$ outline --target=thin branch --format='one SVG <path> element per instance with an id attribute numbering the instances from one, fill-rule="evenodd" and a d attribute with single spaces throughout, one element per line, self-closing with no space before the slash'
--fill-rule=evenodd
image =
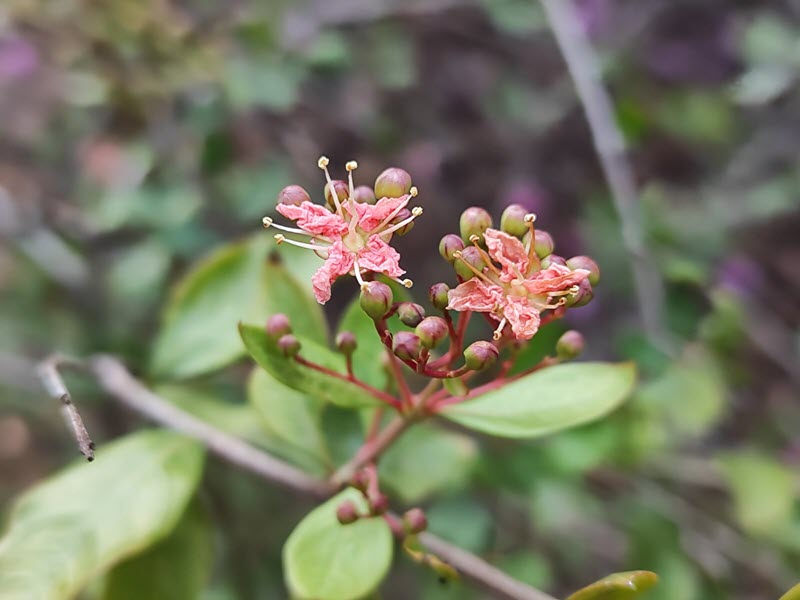
<path id="1" fill-rule="evenodd" d="M 603 84 L 596 55 L 585 35 L 572 0 L 541 0 L 556 39 L 562 53 L 584 109 L 601 166 L 610 189 L 613 202 L 621 224 L 621 237 L 631 261 L 641 321 L 649 340 L 660 348 L 668 349 L 670 345 L 663 324 L 663 284 L 645 244 L 642 229 L 638 194 L 634 177 L 627 157 L 624 139 L 615 118 L 611 99 Z"/>
<path id="2" fill-rule="evenodd" d="M 121 362 L 110 356 L 96 355 L 83 362 L 75 364 L 86 368 L 96 379 L 103 390 L 120 403 L 161 425 L 193 437 L 205 445 L 210 452 L 236 466 L 256 474 L 265 480 L 324 499 L 335 493 L 336 488 L 327 482 L 316 479 L 292 466 L 237 438 L 225 433 L 181 410 L 148 389 L 129 372 Z M 489 592 L 492 598 L 507 600 L 556 600 L 550 596 L 514 579 L 471 553 L 458 548 L 430 533 L 420 534 L 420 539 L 427 548 L 458 571 L 464 578 Z M 54 357 L 42 362 L 39 369 L 40 378 L 50 394 L 61 401 L 64 394 L 69 395 L 58 372 L 59 366 L 66 364 L 62 358 Z"/>

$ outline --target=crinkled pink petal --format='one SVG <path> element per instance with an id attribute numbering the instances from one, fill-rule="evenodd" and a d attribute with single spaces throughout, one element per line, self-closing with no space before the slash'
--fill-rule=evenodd
<path id="1" fill-rule="evenodd" d="M 460 311 L 491 312 L 499 304 L 503 303 L 503 291 L 501 287 L 496 285 L 487 284 L 476 278 L 474 278 L 462 283 L 448 292 L 448 305 L 446 309 Z"/>
<path id="2" fill-rule="evenodd" d="M 410 197 L 409 195 L 405 195 L 398 198 L 383 198 L 377 201 L 375 205 L 361 204 L 358 205 L 361 214 L 357 225 L 363 230 L 367 232 L 371 231 L 383 222 L 388 217 L 400 206 L 407 202 Z"/>
<path id="3" fill-rule="evenodd" d="M 354 258 L 353 253 L 346 248 L 341 241 L 335 241 L 328 249 L 328 257 L 323 264 L 315 273 L 312 277 L 312 283 L 314 295 L 320 304 L 324 304 L 331 298 L 331 284 L 340 276 L 348 273 L 352 270 L 354 263 Z"/>
<path id="4" fill-rule="evenodd" d="M 360 268 L 384 274 L 391 277 L 398 277 L 406 273 L 399 265 L 400 256 L 398 252 L 381 239 L 378 235 L 373 235 L 369 237 L 366 247 L 358 251 L 357 259 Z"/>
<path id="5" fill-rule="evenodd" d="M 501 264 L 503 268 L 503 275 L 502 279 L 508 281 L 518 277 L 518 274 L 526 274 L 529 264 L 529 259 L 528 254 L 520 240 L 499 230 L 489 228 L 485 231 L 484 237 L 488 252 L 492 259 Z"/>
<path id="6" fill-rule="evenodd" d="M 338 215 L 332 212 L 323 206 L 305 201 L 299 205 L 278 204 L 277 211 L 284 216 L 297 222 L 298 227 L 312 234 L 331 238 L 335 238 L 345 234 L 348 229 L 347 223 Z"/>
<path id="7" fill-rule="evenodd" d="M 524 286 L 531 294 L 543 294 L 565 290 L 583 281 L 589 274 L 588 270 L 582 269 L 570 270 L 568 267 L 554 263 L 548 268 L 536 273 L 529 279 L 524 282 Z"/>
<path id="8" fill-rule="evenodd" d="M 503 315 L 511 325 L 512 331 L 516 339 L 525 340 L 531 339 L 537 333 L 540 323 L 540 313 L 535 307 L 530 305 L 526 297 L 508 296 L 503 307 Z"/>

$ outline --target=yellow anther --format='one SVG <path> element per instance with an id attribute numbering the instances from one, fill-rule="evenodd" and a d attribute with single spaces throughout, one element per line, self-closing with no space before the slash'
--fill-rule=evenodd
<path id="1" fill-rule="evenodd" d="M 474 234 L 469 237 L 469 241 L 473 243 L 476 243 L 480 241 L 480 236 Z"/>
<path id="2" fill-rule="evenodd" d="M 276 234 L 274 237 L 275 240 L 277 244 L 279 244 L 283 243 L 286 239 L 284 235 L 282 234 Z"/>
<path id="3" fill-rule="evenodd" d="M 318 167 L 322 169 L 323 169 L 328 166 L 329 162 L 330 162 L 327 156 L 321 156 L 318 160 Z"/>
<path id="4" fill-rule="evenodd" d="M 401 282 L 403 286 L 407 288 L 411 288 L 413 285 L 413 281 L 409 279 L 405 279 Z"/>
<path id="5" fill-rule="evenodd" d="M 453 257 L 457 259 L 463 258 L 462 257 L 462 252 L 460 251 L 456 251 L 453 253 Z"/>
<path id="6" fill-rule="evenodd" d="M 416 186 L 412 186 L 409 191 L 410 196 L 412 197 L 416 197 L 418 194 L 418 190 Z"/>
<path id="7" fill-rule="evenodd" d="M 273 223 L 273 219 L 267 216 L 263 217 L 262 222 L 264 228 L 269 228 Z"/>
<path id="8" fill-rule="evenodd" d="M 351 160 L 346 163 L 345 167 L 348 172 L 352 172 L 358 168 L 358 164 L 355 160 Z"/>
<path id="9" fill-rule="evenodd" d="M 535 213 L 529 213 L 524 216 L 524 222 L 527 223 L 534 223 L 537 217 Z"/>
<path id="10" fill-rule="evenodd" d="M 413 208 L 411 212 L 414 217 L 418 217 L 422 215 L 423 213 L 423 208 L 419 206 Z"/>

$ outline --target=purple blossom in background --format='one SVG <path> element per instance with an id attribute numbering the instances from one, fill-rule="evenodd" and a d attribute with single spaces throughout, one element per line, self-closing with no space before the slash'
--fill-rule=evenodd
<path id="1" fill-rule="evenodd" d="M 8 37 L 10 38 L 0 39 L 0 81 L 19 79 L 31 74 L 39 65 L 39 56 L 35 47 L 22 37 Z"/>
<path id="2" fill-rule="evenodd" d="M 717 273 L 717 282 L 720 287 L 737 295 L 742 296 L 748 296 L 759 290 L 763 282 L 764 275 L 757 263 L 749 259 L 741 257 L 734 257 L 729 259 L 721 265 Z"/>
<path id="3" fill-rule="evenodd" d="M 607 24 L 610 11 L 610 4 L 609 0 L 580 0 L 576 3 L 581 23 L 586 34 L 590 37 L 594 37 L 603 33 L 606 29 Z"/>

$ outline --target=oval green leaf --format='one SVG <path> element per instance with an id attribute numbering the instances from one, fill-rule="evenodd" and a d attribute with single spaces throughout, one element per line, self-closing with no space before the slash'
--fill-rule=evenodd
<path id="1" fill-rule="evenodd" d="M 247 350 L 256 362 L 278 381 L 289 387 L 319 400 L 330 402 L 347 408 L 373 406 L 379 402 L 373 395 L 363 388 L 349 381 L 330 376 L 300 364 L 294 360 L 285 357 L 279 350 L 276 343 L 268 338 L 263 327 L 240 324 L 239 329 L 241 337 Z M 302 346 L 300 354 L 308 359 L 338 372 L 342 372 L 344 361 L 343 357 L 307 339 L 303 339 L 298 336 Z"/>
<path id="2" fill-rule="evenodd" d="M 365 509 L 363 496 L 352 488 L 344 491 L 309 513 L 297 526 L 287 540 L 283 550 L 283 559 L 286 582 L 293 596 L 301 600 L 354 600 L 365 596 L 377 587 L 386 575 L 392 561 L 393 547 L 392 532 L 382 517 L 365 518 L 348 525 L 341 525 L 336 518 L 336 510 L 343 501 L 352 500 L 361 510 Z"/>
<path id="3" fill-rule="evenodd" d="M 570 595 L 566 600 L 632 600 L 638 597 L 643 593 L 655 586 L 658 581 L 658 577 L 655 573 L 648 571 L 629 571 L 610 575 Z"/>
<path id="4" fill-rule="evenodd" d="M 134 434 L 100 448 L 93 463 L 82 461 L 66 469 L 24 494 L 14 505 L 7 530 L 0 542 L 0 589 L 3 600 L 61 600 L 74 596 L 93 578 L 121 560 L 140 552 L 172 531 L 183 513 L 199 481 L 203 463 L 203 450 L 196 442 L 177 434 L 158 429 Z"/>
<path id="5" fill-rule="evenodd" d="M 799 583 L 793 587 L 784 594 L 779 600 L 800 600 L 800 583 Z"/>
<path id="6" fill-rule="evenodd" d="M 631 363 L 613 364 L 609 363 L 587 362 L 553 366 L 515 380 L 499 389 L 484 393 L 472 399 L 445 407 L 441 415 L 468 428 L 502 437 L 517 438 L 533 438 L 591 421 L 606 414 L 618 406 L 629 394 L 635 382 L 635 366 Z"/>

